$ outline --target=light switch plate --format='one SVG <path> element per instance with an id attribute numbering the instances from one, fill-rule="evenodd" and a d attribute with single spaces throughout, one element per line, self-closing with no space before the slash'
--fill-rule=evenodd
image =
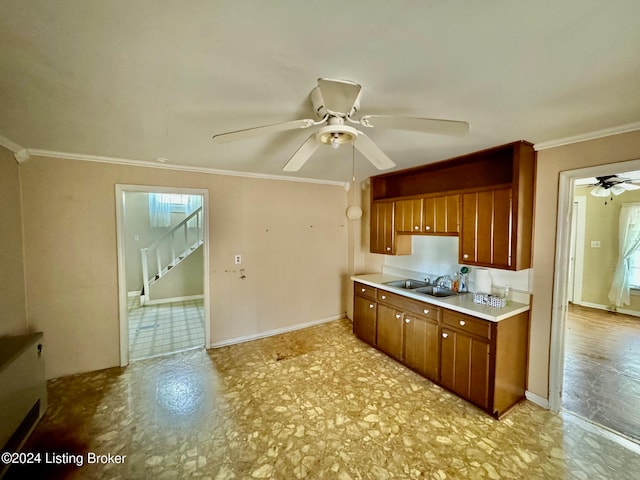
<path id="1" fill-rule="evenodd" d="M 591 248 L 600 248 L 601 244 L 600 245 L 600 241 L 591 241 Z"/>

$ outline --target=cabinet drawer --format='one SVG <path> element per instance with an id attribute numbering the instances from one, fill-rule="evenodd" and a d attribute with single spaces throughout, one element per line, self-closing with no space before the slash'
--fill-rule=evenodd
<path id="1" fill-rule="evenodd" d="M 377 297 L 378 301 L 388 303 L 397 309 L 416 314 L 438 321 L 440 309 L 437 307 L 428 303 L 415 300 L 383 290 L 378 290 Z"/>
<path id="2" fill-rule="evenodd" d="M 491 322 L 476 318 L 463 314 L 446 310 L 444 310 L 443 317 L 443 325 L 458 329 L 458 330 L 477 335 L 489 339 L 491 336 Z"/>
<path id="3" fill-rule="evenodd" d="M 376 296 L 377 288 L 373 287 L 363 284 L 355 282 L 354 285 L 354 294 L 370 298 L 375 301 Z"/>

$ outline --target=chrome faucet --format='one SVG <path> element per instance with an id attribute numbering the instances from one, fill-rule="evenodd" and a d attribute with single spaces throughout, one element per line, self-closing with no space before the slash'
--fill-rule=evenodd
<path id="1" fill-rule="evenodd" d="M 451 280 L 449 276 L 450 275 L 444 275 L 437 277 L 435 281 L 434 280 L 434 285 L 438 287 L 451 288 Z"/>

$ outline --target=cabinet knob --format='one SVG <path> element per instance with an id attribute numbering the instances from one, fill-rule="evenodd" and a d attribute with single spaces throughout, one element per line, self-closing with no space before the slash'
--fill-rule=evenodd
<path id="1" fill-rule="evenodd" d="M 432 228 L 430 226 L 426 226 L 425 229 L 427 231 L 428 231 Z"/>
<path id="2" fill-rule="evenodd" d="M 415 227 L 414 225 L 414 230 L 416 230 L 416 231 L 420 229 L 420 227 L 416 225 Z"/>
<path id="3" fill-rule="evenodd" d="M 371 309 L 372 309 L 376 306 L 374 304 L 370 304 L 369 307 Z"/>
<path id="4" fill-rule="evenodd" d="M 446 339 L 446 337 L 447 339 L 449 334 L 447 333 L 442 333 L 442 337 Z"/>
<path id="5" fill-rule="evenodd" d="M 391 247 L 386 247 L 386 249 L 387 251 L 391 251 Z"/>
<path id="6" fill-rule="evenodd" d="M 464 320 L 460 320 L 459 322 L 460 326 L 464 326 L 466 322 Z"/>
<path id="7" fill-rule="evenodd" d="M 469 257 L 469 255 L 467 254 L 463 254 L 463 258 L 466 259 L 470 258 Z"/>
<path id="8" fill-rule="evenodd" d="M 387 299 L 386 298 L 386 295 L 382 295 L 381 298 L 383 300 Z"/>
<path id="9" fill-rule="evenodd" d="M 398 319 L 400 319 L 401 318 L 401 314 L 397 314 L 394 316 Z"/>
<path id="10" fill-rule="evenodd" d="M 429 312 L 429 310 L 428 309 L 424 309 L 423 312 L 424 314 L 428 314 Z"/>
<path id="11" fill-rule="evenodd" d="M 366 290 L 365 288 L 362 288 L 361 291 L 362 292 L 364 293 Z"/>
<path id="12" fill-rule="evenodd" d="M 405 321 L 405 323 L 409 324 L 411 322 L 410 318 L 406 318 Z"/>

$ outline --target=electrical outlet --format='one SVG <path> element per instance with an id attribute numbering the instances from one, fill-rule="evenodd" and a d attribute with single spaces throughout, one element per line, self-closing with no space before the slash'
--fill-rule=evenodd
<path id="1" fill-rule="evenodd" d="M 591 248 L 600 248 L 601 244 L 600 245 L 600 241 L 591 241 Z"/>
<path id="2" fill-rule="evenodd" d="M 237 265 L 242 263 L 241 255 L 240 254 L 236 254 L 234 257 L 234 263 Z"/>

